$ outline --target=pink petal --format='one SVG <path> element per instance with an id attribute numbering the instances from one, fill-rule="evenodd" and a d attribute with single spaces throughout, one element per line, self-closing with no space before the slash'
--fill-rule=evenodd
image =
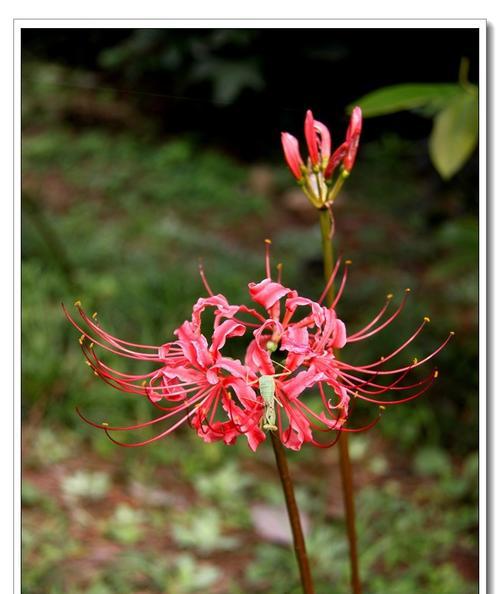
<path id="1" fill-rule="evenodd" d="M 277 283 L 268 278 L 267 278 L 258 283 L 249 283 L 249 290 L 252 300 L 262 306 L 267 310 L 271 309 L 281 298 L 289 294 L 292 291 L 279 283 Z"/>
<path id="2" fill-rule="evenodd" d="M 244 325 L 231 319 L 228 319 L 221 323 L 215 330 L 212 337 L 212 344 L 210 347 L 210 352 L 213 353 L 220 350 L 224 347 L 227 338 L 238 336 L 244 336 L 246 329 Z"/>

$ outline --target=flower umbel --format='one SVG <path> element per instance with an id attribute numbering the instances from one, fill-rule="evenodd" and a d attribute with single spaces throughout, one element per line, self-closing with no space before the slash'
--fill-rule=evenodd
<path id="1" fill-rule="evenodd" d="M 318 209 L 330 208 L 339 192 L 344 181 L 349 175 L 354 165 L 359 143 L 362 126 L 362 113 L 360 107 L 354 107 L 344 142 L 331 155 L 331 136 L 329 130 L 322 122 L 315 120 L 311 110 L 307 110 L 304 127 L 304 133 L 309 155 L 306 165 L 301 157 L 297 138 L 286 132 L 282 132 L 282 142 L 285 158 L 292 173 L 313 205 Z M 338 170 L 338 175 L 335 183 L 333 179 L 334 175 Z"/>
<path id="2" fill-rule="evenodd" d="M 372 337 L 393 322 L 403 310 L 409 293 L 407 289 L 398 307 L 388 315 L 393 295 L 388 295 L 382 308 L 367 326 L 349 333 L 343 321 L 338 318 L 336 308 L 345 288 L 350 261 L 345 261 L 335 300 L 330 307 L 323 305 L 324 298 L 335 281 L 341 266 L 340 258 L 318 302 L 306 298 L 281 283 L 281 266 L 276 280 L 272 279 L 268 239 L 266 245 L 266 276 L 259 283 L 249 283 L 249 296 L 255 307 L 231 305 L 223 295 L 213 293 L 201 268 L 201 277 L 209 296 L 198 300 L 193 308 L 191 317 L 174 332 L 176 339 L 160 346 L 132 343 L 115 337 L 104 330 L 94 316 L 89 317 L 77 301 L 76 306 L 82 322 L 78 322 L 63 308 L 69 320 L 81 334 L 80 346 L 92 371 L 104 381 L 118 390 L 147 398 L 160 414 L 151 420 L 125 427 L 93 422 L 80 415 L 90 424 L 105 431 L 111 440 L 127 447 L 136 447 L 161 439 L 187 422 L 204 441 L 232 444 L 243 434 L 254 451 L 265 438 L 267 431 L 273 431 L 287 448 L 299 450 L 305 442 L 322 448 L 333 445 L 342 431 L 360 431 L 371 427 L 380 419 L 380 412 L 366 427 L 356 428 L 347 427 L 354 400 L 359 399 L 378 405 L 379 409 L 415 399 L 431 386 L 438 374 L 435 368 L 424 379 L 409 381 L 406 377 L 442 350 L 453 334 L 425 358 L 405 365 L 386 366 L 414 341 L 430 320 L 426 318 L 399 347 L 374 362 L 363 365 L 353 365 L 336 357 L 337 350 Z M 97 353 L 98 348 L 128 359 L 144 361 L 154 366 L 153 370 L 143 374 L 127 374 L 110 367 Z M 114 437 L 115 433 L 159 425 L 168 425 L 153 437 L 132 443 L 119 441 Z M 243 361 L 223 354 L 224 346 L 234 337 L 249 337 Z M 213 319 L 213 331 L 210 337 L 203 335 L 201 321 L 210 312 Z M 390 391 L 400 396 L 388 399 L 382 397 Z M 320 438 L 325 433 L 334 437 Z"/>

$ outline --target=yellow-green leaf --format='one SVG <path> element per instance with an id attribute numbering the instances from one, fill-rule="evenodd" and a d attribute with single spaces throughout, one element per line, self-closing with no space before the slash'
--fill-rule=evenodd
<path id="1" fill-rule="evenodd" d="M 348 107 L 349 113 L 356 104 L 361 107 L 364 117 L 371 117 L 424 107 L 438 109 L 448 104 L 453 98 L 461 93 L 463 89 L 457 84 L 439 83 L 429 84 L 425 83 L 417 84 L 402 84 L 385 87 L 372 92 L 362 97 Z"/>
<path id="2" fill-rule="evenodd" d="M 434 119 L 434 124 L 429 143 L 430 156 L 435 167 L 444 179 L 449 179 L 463 166 L 476 148 L 478 140 L 478 97 L 477 88 L 471 87 L 460 94 L 446 107 L 439 112 Z"/>

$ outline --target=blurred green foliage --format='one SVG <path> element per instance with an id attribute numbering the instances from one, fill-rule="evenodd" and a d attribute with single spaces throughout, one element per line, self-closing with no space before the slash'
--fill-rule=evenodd
<path id="1" fill-rule="evenodd" d="M 469 59 L 462 59 L 458 84 L 441 83 L 427 84 L 404 83 L 375 90 L 353 102 L 351 106 L 358 105 L 362 108 L 364 117 L 369 118 L 409 110 L 415 110 L 422 115 L 433 118 L 433 126 L 429 141 L 430 158 L 443 179 L 449 179 L 459 171 L 469 159 L 478 145 L 479 131 L 479 88 L 467 81 Z"/>
<path id="2" fill-rule="evenodd" d="M 282 506 L 282 494 L 274 473 L 272 453 L 264 444 L 255 455 L 241 442 L 232 449 L 220 444 L 206 445 L 186 427 L 148 448 L 131 451 L 118 449 L 100 432 L 83 425 L 73 410 L 78 405 L 92 420 L 128 424 L 151 417 L 151 407 L 147 401 L 118 393 L 95 379 L 83 362 L 76 335 L 65 319 L 60 306 L 81 299 L 87 311 L 97 311 L 101 324 L 124 339 L 155 344 L 170 340 L 174 329 L 191 314 L 192 305 L 204 292 L 196 270 L 201 256 L 212 288 L 235 302 L 247 301 L 247 283 L 263 278 L 262 239 L 273 236 L 273 262 L 284 262 L 284 282 L 308 296 L 317 296 L 323 288 L 318 230 L 311 219 L 290 207 L 291 181 L 282 164 L 266 168 L 270 184 L 255 184 L 250 168 L 187 137 L 156 139 L 151 132 L 155 120 L 145 123 L 131 117 L 130 131 L 115 128 L 120 98 L 109 92 L 86 93 L 83 116 L 80 91 L 67 89 L 56 96 L 43 80 L 92 77 L 92 73 L 69 72 L 59 66 L 36 63 L 25 67 L 23 110 L 22 362 L 24 438 L 23 592 L 27 594 L 190 593 L 298 593 L 295 563 L 289 547 L 261 541 L 255 533 L 249 508 L 256 502 Z M 457 337 L 439 356 L 440 379 L 428 395 L 408 405 L 389 409 L 373 433 L 353 437 L 351 444 L 359 484 L 358 499 L 361 564 L 367 592 L 406 593 L 414 592 L 474 594 L 475 585 L 477 508 L 477 223 L 466 185 L 451 192 L 421 166 L 425 147 L 389 134 L 362 146 L 359 162 L 336 208 L 337 243 L 343 254 L 355 261 L 338 313 L 354 331 L 375 315 L 389 291 L 400 297 L 408 285 L 413 291 L 406 310 L 394 325 L 365 343 L 344 349 L 346 359 L 365 363 L 393 350 L 428 314 L 433 322 L 403 358 L 424 357 L 453 329 Z M 348 588 L 348 564 L 339 500 L 335 451 L 304 450 L 290 457 L 301 507 L 312 521 L 308 540 L 319 594 Z M 359 406 L 359 418 L 370 415 L 370 408 Z"/>

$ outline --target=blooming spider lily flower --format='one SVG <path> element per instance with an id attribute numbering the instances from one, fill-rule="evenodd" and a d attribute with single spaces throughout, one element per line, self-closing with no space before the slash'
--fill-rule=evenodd
<path id="1" fill-rule="evenodd" d="M 350 428 L 348 422 L 354 399 L 360 399 L 383 407 L 410 401 L 424 393 L 437 378 L 437 369 L 421 380 L 408 380 L 407 376 L 416 368 L 426 363 L 445 347 L 453 333 L 428 356 L 405 365 L 386 366 L 414 341 L 430 320 L 426 317 L 415 331 L 396 349 L 373 363 L 355 366 L 337 354 L 348 345 L 368 339 L 384 329 L 396 319 L 404 308 L 409 289 L 394 313 L 387 315 L 393 295 L 388 295 L 384 305 L 370 323 L 358 330 L 349 333 L 335 311 L 346 284 L 349 262 L 345 263 L 336 296 L 331 306 L 322 305 L 339 272 L 341 263 L 339 258 L 318 302 L 306 298 L 282 284 L 280 266 L 277 280 L 271 278 L 270 241 L 266 240 L 265 278 L 261 282 L 249 284 L 249 295 L 255 306 L 231 305 L 223 295 L 213 293 L 200 267 L 201 278 L 209 296 L 198 300 L 193 309 L 191 319 L 184 322 L 175 332 L 176 340 L 160 346 L 131 343 L 115 337 L 107 332 L 76 303 L 82 322 L 78 322 L 63 308 L 69 320 L 81 334 L 80 343 L 88 364 L 96 375 L 118 390 L 146 397 L 160 412 L 156 418 L 126 428 L 92 422 L 79 413 L 88 423 L 105 431 L 111 440 L 127 447 L 140 446 L 163 438 L 186 422 L 207 442 L 220 441 L 232 445 L 243 434 L 254 451 L 266 437 L 266 431 L 274 431 L 285 447 L 298 451 L 305 442 L 322 448 L 333 445 L 342 431 L 358 431 L 370 428 L 380 419 L 380 413 L 366 427 Z M 144 374 L 126 374 L 109 367 L 97 354 L 98 347 L 125 358 L 150 362 L 156 369 Z M 114 437 L 115 433 L 163 424 L 168 426 L 153 437 L 133 443 L 123 443 Z M 248 337 L 248 345 L 243 361 L 223 354 L 225 345 L 234 337 Z M 213 334 L 208 338 L 202 332 L 201 320 L 207 310 L 213 314 Z M 401 397 L 383 398 L 390 391 Z M 335 436 L 325 440 L 318 436 L 324 433 Z"/>
<path id="2" fill-rule="evenodd" d="M 362 126 L 362 114 L 360 106 L 353 109 L 345 140 L 331 155 L 331 136 L 329 130 L 322 122 L 315 120 L 311 110 L 307 110 L 304 127 L 304 131 L 309 157 L 305 165 L 300 154 L 298 139 L 286 132 L 282 132 L 282 143 L 286 162 L 312 204 L 317 208 L 326 208 L 330 207 L 338 193 L 343 182 L 349 175 L 354 165 L 359 143 Z M 337 181 L 333 183 L 332 177 L 341 164 L 341 169 Z"/>

